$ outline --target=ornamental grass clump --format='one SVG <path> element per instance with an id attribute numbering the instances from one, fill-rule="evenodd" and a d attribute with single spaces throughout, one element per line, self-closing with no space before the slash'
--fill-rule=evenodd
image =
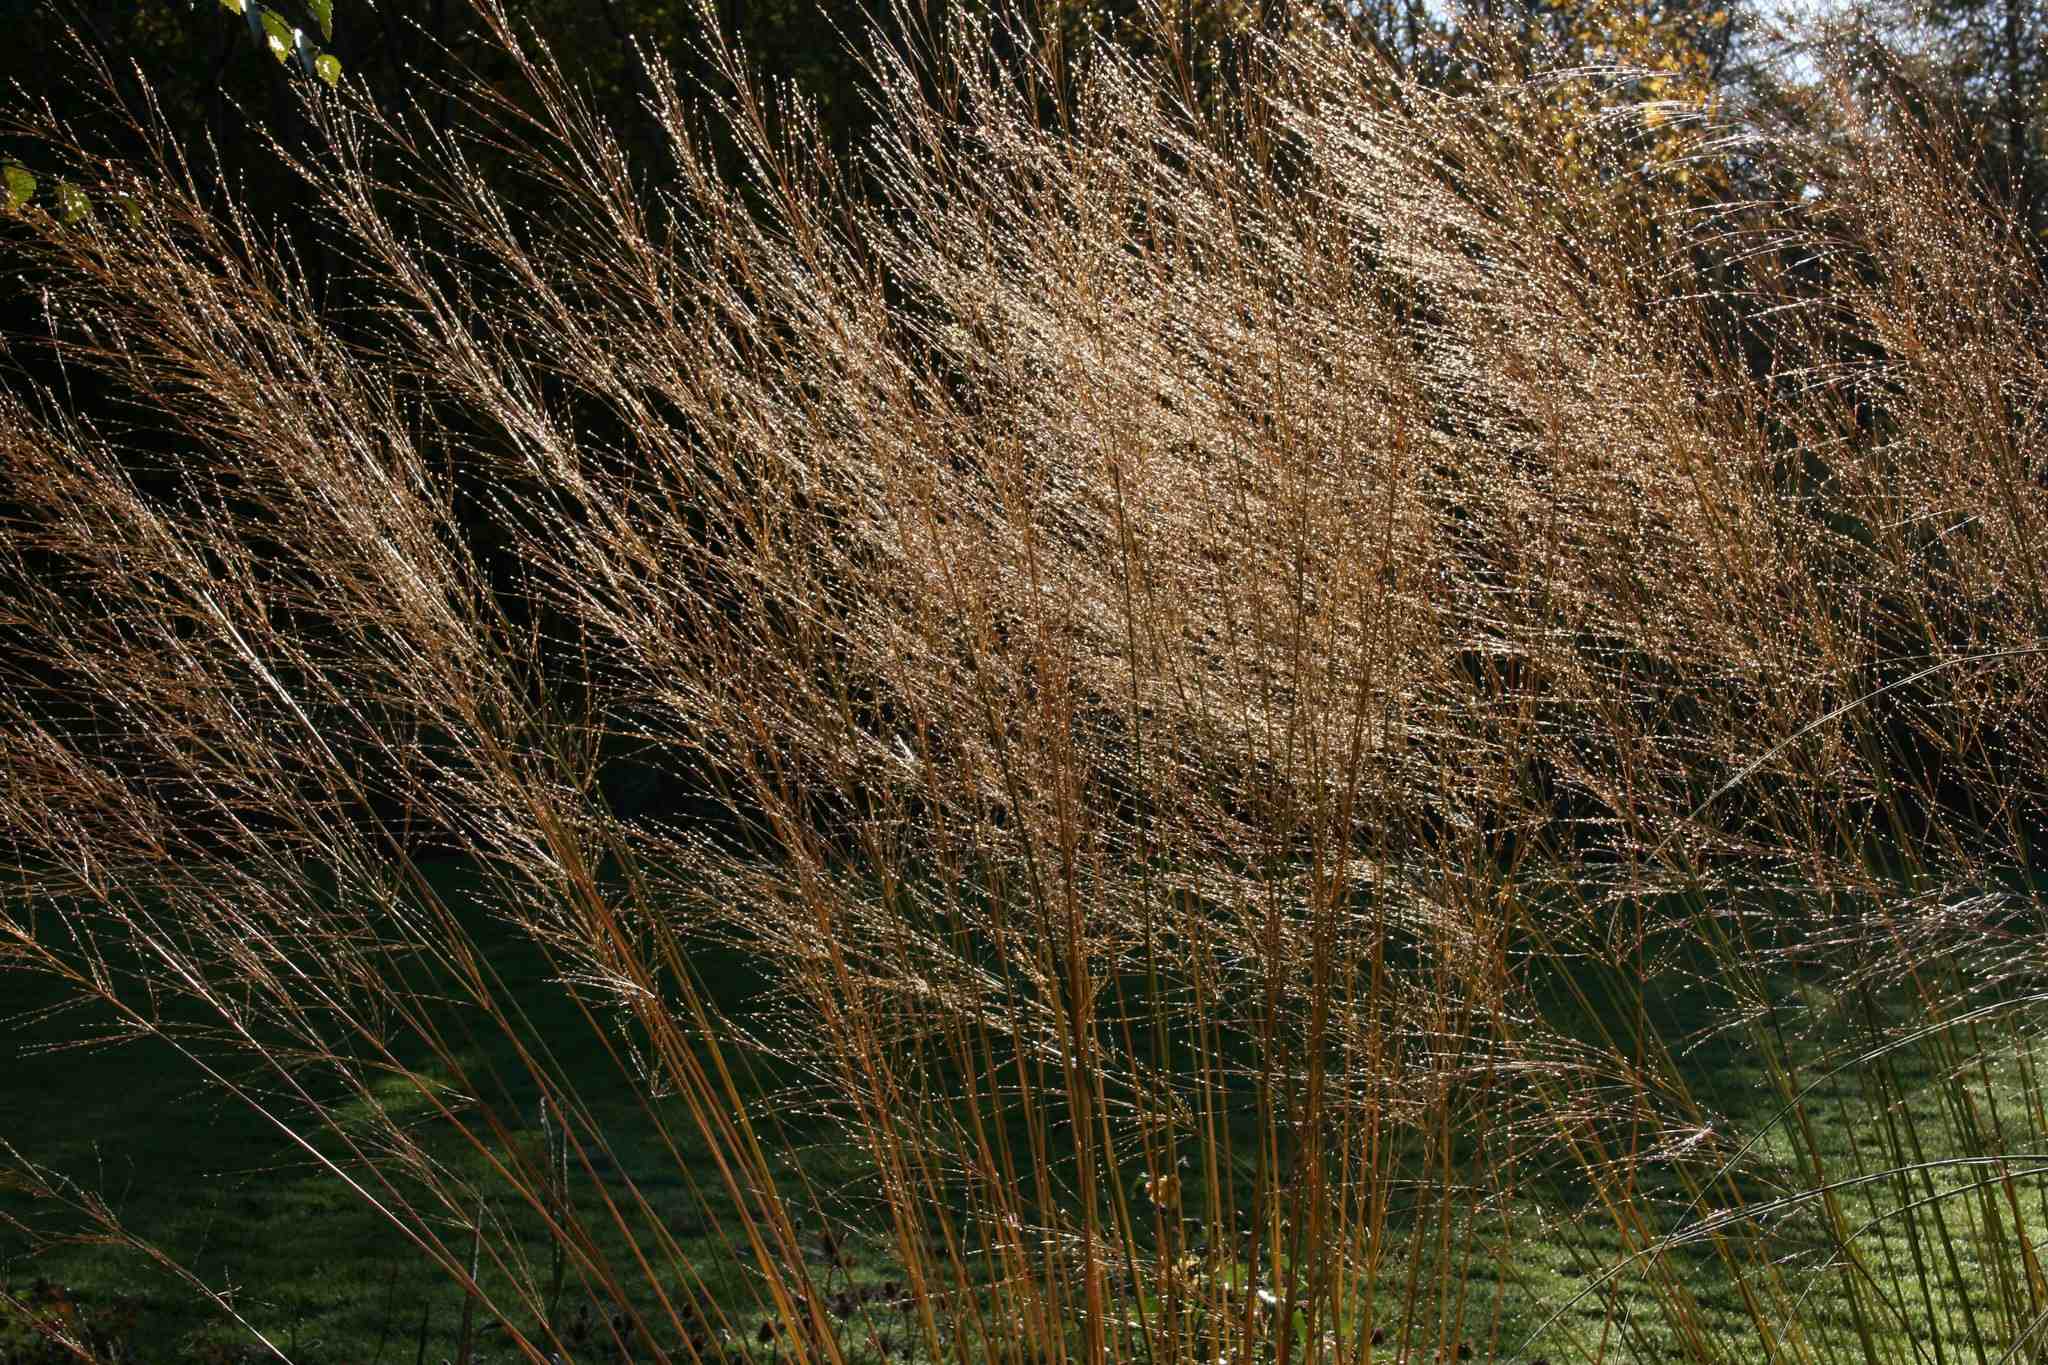
<path id="1" fill-rule="evenodd" d="M 470 87 L 447 122 L 313 89 L 290 158 L 318 210 L 318 242 L 275 239 L 140 109 L 115 156 L 18 112 L 49 162 L 132 214 L 14 215 L 4 249 L 48 309 L 24 374 L 2 396 L 0 831 L 17 874 L 0 916 L 5 963 L 95 1003 L 109 1035 L 178 1054 L 384 1219 L 461 1303 L 457 1359 L 935 1361 L 2004 1360 L 2037 1352 L 2047 1320 L 2038 858 L 2044 803 L 2040 264 L 1941 130 L 1880 102 L 1798 137 L 1726 108 L 1642 104 L 1627 72 L 1579 73 L 1569 102 L 1507 35 L 1473 29 L 1424 78 L 1306 11 L 1191 52 L 1172 21 L 1143 45 L 1061 45 L 1018 14 L 882 26 L 869 51 L 877 132 L 850 158 L 715 42 L 721 99 L 648 69 L 667 160 L 635 165 L 543 48 L 485 0 L 477 14 L 524 88 Z M 105 1202 L 17 1152 L 18 1176 L 109 1238 L 174 1260 Z M 284 1355 L 289 1343 L 195 1268 L 190 1274 Z"/>

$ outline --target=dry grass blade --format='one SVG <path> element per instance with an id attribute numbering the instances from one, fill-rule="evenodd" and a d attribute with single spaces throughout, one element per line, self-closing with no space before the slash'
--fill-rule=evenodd
<path id="1" fill-rule="evenodd" d="M 1355 1362 L 1527 1354 L 1832 1362 L 2026 1351 L 2043 1321 L 2037 853 L 2044 808 L 2040 259 L 1974 193 L 1950 148 L 1870 116 L 1828 149 L 1629 102 L 1626 72 L 1589 108 L 1594 72 L 1530 80 L 1512 35 L 1473 30 L 1452 74 L 1428 81 L 1306 13 L 1195 61 L 1163 8 L 1153 48 L 1055 51 L 1023 15 L 955 16 L 928 48 L 873 47 L 879 133 L 858 167 L 832 161 L 801 104 L 756 90 L 737 51 L 714 51 L 733 92 L 707 130 L 670 77 L 649 73 L 671 162 L 640 169 L 543 51 L 487 2 L 478 15 L 531 90 L 518 106 L 481 87 L 441 126 L 317 93 L 299 166 L 345 269 L 318 291 L 294 257 L 196 187 L 160 128 L 134 129 L 155 160 L 114 170 L 136 214 L 83 228 L 24 212 L 5 250 L 50 287 L 50 350 L 112 394 L 101 407 L 24 383 L 0 399 L 1 835 L 24 888 L 0 905 L 0 960 L 113 1008 L 125 1034 L 171 1042 L 353 1187 L 462 1288 L 457 1365 L 483 1359 L 483 1323 L 524 1359 Z M 820 1120 L 838 1135 L 836 1176 L 792 1158 Z M 1704 203 L 1713 159 L 1754 182 Z"/>

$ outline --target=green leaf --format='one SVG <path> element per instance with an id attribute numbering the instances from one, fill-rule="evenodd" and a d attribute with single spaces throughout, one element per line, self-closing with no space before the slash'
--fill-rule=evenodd
<path id="1" fill-rule="evenodd" d="M 307 0 L 307 9 L 319 27 L 324 41 L 331 42 L 333 37 L 333 0 Z"/>
<path id="2" fill-rule="evenodd" d="M 17 164 L 9 163 L 0 172 L 0 179 L 4 179 L 4 188 L 7 208 L 11 211 L 20 209 L 31 201 L 37 188 L 36 178 L 25 168 Z"/>
<path id="3" fill-rule="evenodd" d="M 67 225 L 73 225 L 90 216 L 91 210 L 90 202 L 84 192 L 68 181 L 60 180 L 55 189 L 55 202 L 56 214 L 60 221 Z"/>
<path id="4" fill-rule="evenodd" d="M 315 59 L 314 64 L 315 74 L 330 87 L 337 86 L 342 76 L 342 65 L 339 60 L 330 54 L 322 54 Z"/>
<path id="5" fill-rule="evenodd" d="M 273 54 L 281 64 L 289 59 L 297 46 L 295 29 L 273 10 L 264 9 L 259 17 L 266 41 Z"/>
<path id="6" fill-rule="evenodd" d="M 245 11 L 245 0 L 218 0 L 222 7 L 232 13 L 241 16 Z"/>

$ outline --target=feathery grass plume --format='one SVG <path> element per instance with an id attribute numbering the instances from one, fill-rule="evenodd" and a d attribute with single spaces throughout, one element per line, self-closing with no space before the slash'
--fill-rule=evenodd
<path id="1" fill-rule="evenodd" d="M 48 349 L 101 396 L 21 380 L 0 401 L 6 653 L 0 822 L 19 884 L 0 912 L 5 961 L 95 1003 L 114 1036 L 176 1051 L 354 1192 L 460 1291 L 463 1357 L 486 1322 L 523 1358 L 1341 1361 L 1495 1358 L 1978 1362 L 2034 1350 L 2047 1316 L 2036 840 L 2043 811 L 2039 265 L 1939 137 L 1870 109 L 1829 146 L 1658 105 L 1653 135 L 1626 103 L 1550 105 L 1510 34 L 1468 29 L 1448 79 L 1426 83 L 1306 12 L 1192 60 L 1166 8 L 1152 48 L 1054 51 L 1023 14 L 954 12 L 927 43 L 869 50 L 880 133 L 856 166 L 832 160 L 800 99 L 759 90 L 729 47 L 715 120 L 657 67 L 649 76 L 670 162 L 636 167 L 543 48 L 485 0 L 477 13 L 534 97 L 518 106 L 478 86 L 446 124 L 309 89 L 325 272 L 185 173 L 170 134 L 138 114 L 139 160 L 112 166 L 21 116 L 79 176 L 116 181 L 137 212 L 77 227 L 28 210 L 5 249 L 49 299 Z M 1189 69 L 1230 75 L 1191 102 Z"/>

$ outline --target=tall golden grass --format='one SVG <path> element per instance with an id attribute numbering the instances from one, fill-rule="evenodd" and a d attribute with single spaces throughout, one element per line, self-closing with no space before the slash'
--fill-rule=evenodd
<path id="1" fill-rule="evenodd" d="M 193 1058 L 384 1213 L 538 1364 L 597 1351 L 564 1327 L 563 1282 L 640 1359 L 1354 1362 L 1572 1351 L 1591 1359 L 2011 1361 L 2042 1350 L 2045 1114 L 2035 1064 L 2044 785 L 2042 346 L 2038 257 L 1975 183 L 1959 141 L 1841 83 L 1831 133 L 1789 132 L 1726 109 L 1657 107 L 1653 139 L 1625 71 L 1601 75 L 1608 99 L 1564 105 L 1509 42 L 1469 31 L 1450 80 L 1426 84 L 1307 14 L 1196 60 L 1167 21 L 1147 55 L 1042 44 L 1028 19 L 962 19 L 871 55 L 880 130 L 855 163 L 833 159 L 801 101 L 756 88 L 734 50 L 714 115 L 653 70 L 669 161 L 635 166 L 541 48 L 485 0 L 477 11 L 530 87 L 524 104 L 474 90 L 454 127 L 315 91 L 296 158 L 325 236 L 286 242 L 199 177 L 144 109 L 118 161 L 16 112 L 101 207 L 82 225 L 25 209 L 5 248 L 48 303 L 47 348 L 96 395 L 19 381 L 0 400 L 6 648 L 0 827 L 20 875 L 0 914 L 6 963 L 55 976 Z M 777 1112 L 797 1101 L 841 1121 L 909 1328 L 893 1343 L 847 1326 L 801 1224 L 826 1198 L 785 1165 Z M 637 1186 L 594 1216 L 566 1196 L 611 1150 L 588 1098 L 624 1086 L 747 1270 L 746 1292 L 716 1291 Z M 614 1075 L 567 1074 L 424 864 L 426 848 L 466 857 L 619 1061 Z M 1780 1108 L 1766 1131 L 1734 1126 L 1674 1017 L 1741 1041 Z M 1516 1307 L 1517 1276 L 1566 1247 L 1604 1248 L 1577 1298 Z M 437 1159 L 403 1112 L 469 1104 L 482 1182 Z M 736 1017 L 699 976 L 713 948 L 772 983 L 772 1008 Z M 540 1220 L 554 1253 L 540 1264 L 484 1210 Z M 689 801 L 624 802 L 625 770 L 657 772 Z M 486 1077 L 448 1009 L 525 1073 Z M 491 1096 L 541 1096 L 545 1150 Z M 1845 1113 L 1871 1141 L 1842 1153 L 1816 1136 Z"/>

